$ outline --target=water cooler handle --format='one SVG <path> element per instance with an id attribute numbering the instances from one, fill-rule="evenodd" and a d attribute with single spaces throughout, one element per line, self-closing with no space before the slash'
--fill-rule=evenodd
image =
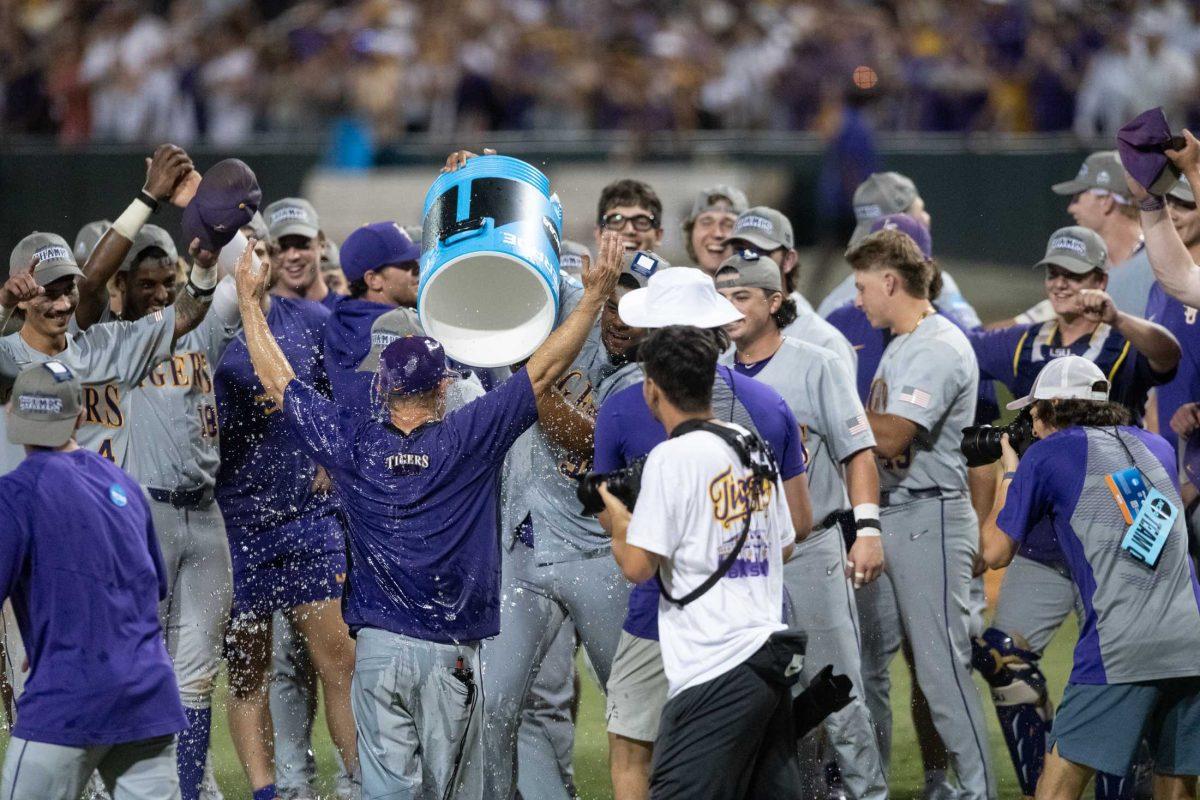
<path id="1" fill-rule="evenodd" d="M 441 244 L 447 246 L 463 240 L 484 234 L 491 230 L 492 220 L 489 216 L 480 218 L 470 218 L 459 221 L 447 228 L 440 237 Z"/>

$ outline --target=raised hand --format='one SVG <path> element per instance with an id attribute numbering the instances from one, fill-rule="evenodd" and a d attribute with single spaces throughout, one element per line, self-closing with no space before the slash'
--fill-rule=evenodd
<path id="1" fill-rule="evenodd" d="M 1076 310 L 1091 321 L 1113 324 L 1117 319 L 1118 311 L 1110 296 L 1105 291 L 1097 289 L 1082 289 L 1076 296 Z"/>
<path id="2" fill-rule="evenodd" d="M 465 166 L 466 162 L 472 158 L 478 157 L 480 155 L 467 150 L 457 150 L 448 155 L 444 165 L 440 171 L 442 173 L 453 172 Z M 497 151 L 490 148 L 484 148 L 483 155 L 495 155 Z"/>
<path id="3" fill-rule="evenodd" d="M 581 276 L 585 292 L 601 299 L 607 298 L 615 288 L 621 271 L 624 248 L 622 237 L 618 232 L 604 231 L 601 236 L 601 241 L 595 264 L 584 255 Z"/>
<path id="4" fill-rule="evenodd" d="M 155 151 L 151 158 L 146 159 L 147 169 L 146 180 L 142 190 L 160 202 L 169 200 L 177 184 L 189 173 L 193 171 L 193 164 L 187 153 L 180 147 L 170 144 L 161 144 Z"/>
<path id="5" fill-rule="evenodd" d="M 1200 141 L 1190 131 L 1185 129 L 1182 134 L 1186 145 L 1180 150 L 1166 149 L 1165 153 L 1179 170 L 1186 175 L 1190 172 L 1194 173 L 1200 163 Z"/>
<path id="6" fill-rule="evenodd" d="M 217 265 L 219 254 L 202 248 L 200 244 L 199 238 L 194 238 L 190 244 L 188 250 L 190 256 L 192 257 L 193 263 L 202 268 L 209 269 Z"/>
<path id="7" fill-rule="evenodd" d="M 37 283 L 34 274 L 39 259 L 35 256 L 31 261 L 27 269 L 10 276 L 0 288 L 0 305 L 6 309 L 11 309 L 19 303 L 33 299 L 45 293 L 45 289 Z"/>
<path id="8" fill-rule="evenodd" d="M 264 268 L 261 264 L 256 267 L 254 260 L 254 250 L 257 240 L 251 237 L 238 259 L 235 269 L 235 282 L 239 298 L 253 299 L 257 304 L 265 294 L 268 282 L 269 270 Z"/>

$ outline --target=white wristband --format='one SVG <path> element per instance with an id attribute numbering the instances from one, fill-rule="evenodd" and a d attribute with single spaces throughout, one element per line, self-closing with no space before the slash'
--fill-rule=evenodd
<path id="1" fill-rule="evenodd" d="M 198 264 L 193 264 L 191 268 L 189 281 L 199 290 L 205 291 L 214 289 L 217 284 L 218 274 L 218 268 L 215 264 L 210 267 L 204 267 Z"/>
<path id="2" fill-rule="evenodd" d="M 865 521 L 873 522 L 878 527 L 880 518 L 880 509 L 877 503 L 862 503 L 853 507 L 853 513 L 856 524 Z M 856 525 L 856 536 L 864 538 L 880 538 L 882 529 L 875 527 Z"/>
<path id="3" fill-rule="evenodd" d="M 135 199 L 112 225 L 112 229 L 128 240 L 133 241 L 140 230 L 148 220 L 152 212 L 149 206 L 139 199 Z"/>

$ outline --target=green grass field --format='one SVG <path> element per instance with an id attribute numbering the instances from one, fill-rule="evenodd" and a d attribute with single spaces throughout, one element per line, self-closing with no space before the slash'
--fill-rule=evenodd
<path id="1" fill-rule="evenodd" d="M 607 765 L 607 749 L 603 716 L 603 701 L 599 691 L 589 679 L 585 679 L 583 695 L 576 735 L 575 763 L 577 783 L 582 800 L 604 800 L 611 797 Z M 919 797 L 922 784 L 922 768 L 907 706 L 909 694 L 909 676 L 899 657 L 892 669 L 893 705 L 895 721 L 893 759 L 891 770 L 891 796 L 897 800 Z M 249 797 L 250 791 L 237 759 L 229 736 L 223 711 L 226 688 L 222 682 L 216 702 L 217 712 L 214 716 L 213 749 L 217 779 L 228 800 L 238 800 Z M 1048 649 L 1042 665 L 1050 683 L 1052 698 L 1060 698 L 1070 666 L 1072 649 L 1076 638 L 1075 623 L 1069 622 L 1059 633 Z M 999 777 L 1001 798 L 1017 798 L 1019 793 L 991 705 L 984 694 L 984 703 L 989 720 L 991 750 L 994 767 Z M 332 798 L 333 748 L 322 721 L 318 720 L 314 742 L 321 776 L 321 786 Z M 8 738 L 0 734 L 0 753 L 4 753 Z M 980 681 L 981 692 L 987 692 Z"/>

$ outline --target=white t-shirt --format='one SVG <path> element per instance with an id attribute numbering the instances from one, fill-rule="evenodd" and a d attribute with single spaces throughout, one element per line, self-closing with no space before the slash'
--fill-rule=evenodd
<path id="1" fill-rule="evenodd" d="M 747 510 L 746 485 L 749 473 L 733 450 L 715 434 L 697 430 L 657 445 L 650 453 L 643 471 L 641 491 L 628 529 L 626 542 L 664 557 L 659 574 L 672 597 L 683 597 L 709 578 L 732 549 L 744 527 Z M 765 508 L 752 511 L 750 532 L 738 558 L 726 575 L 703 596 L 682 608 L 660 597 L 658 617 L 664 667 L 669 687 L 668 697 L 722 675 L 751 657 L 774 631 L 782 630 L 782 548 L 794 540 L 794 530 L 780 479 L 764 492 Z"/>

